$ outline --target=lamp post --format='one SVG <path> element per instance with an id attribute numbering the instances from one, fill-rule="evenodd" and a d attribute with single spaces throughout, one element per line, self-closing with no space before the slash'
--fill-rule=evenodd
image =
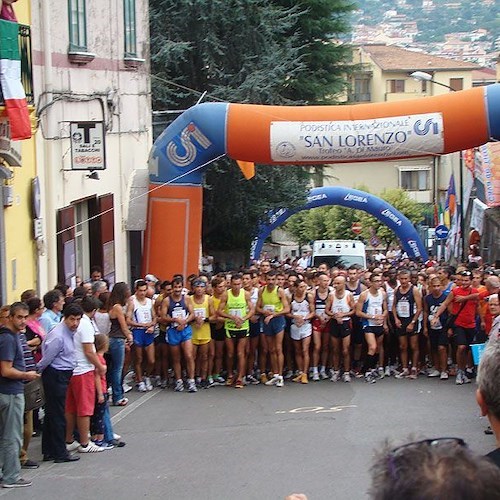
<path id="1" fill-rule="evenodd" d="M 460 221 L 461 241 L 461 245 L 460 252 L 462 261 L 464 261 L 466 257 L 465 247 L 464 220 L 463 206 L 464 204 L 464 195 L 463 172 L 463 155 L 461 150 L 459 153 L 459 171 L 460 193 Z M 409 75 L 416 80 L 421 81 L 428 81 L 434 84 L 439 85 L 448 89 L 453 92 L 457 90 L 450 86 L 440 82 L 436 81 L 431 74 L 421 71 L 415 71 Z"/>

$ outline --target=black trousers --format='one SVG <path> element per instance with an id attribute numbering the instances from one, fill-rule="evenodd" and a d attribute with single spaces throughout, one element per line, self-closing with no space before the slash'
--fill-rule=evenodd
<path id="1" fill-rule="evenodd" d="M 66 449 L 65 440 L 66 427 L 65 412 L 66 395 L 70 379 L 72 375 L 72 370 L 58 370 L 49 366 L 42 372 L 42 378 L 45 394 L 45 415 L 43 424 L 42 441 L 42 452 L 44 456 L 49 456 L 58 459 L 66 457 L 68 453 Z"/>

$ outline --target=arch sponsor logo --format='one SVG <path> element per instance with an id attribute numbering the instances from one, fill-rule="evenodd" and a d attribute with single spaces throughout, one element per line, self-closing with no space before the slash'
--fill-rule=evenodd
<path id="1" fill-rule="evenodd" d="M 419 257 L 422 256 L 418 244 L 416 240 L 408 240 L 407 242 L 413 252 L 415 257 Z"/>
<path id="2" fill-rule="evenodd" d="M 344 198 L 345 201 L 351 201 L 359 203 L 367 204 L 369 202 L 368 201 L 367 197 L 366 197 L 351 193 L 347 193 Z"/>
<path id="3" fill-rule="evenodd" d="M 178 136 L 172 139 L 166 146 L 166 156 L 169 161 L 176 166 L 181 167 L 186 167 L 192 163 L 197 157 L 199 150 L 206 150 L 213 144 L 201 131 L 194 122 L 190 122 L 181 132 Z"/>
<path id="4" fill-rule="evenodd" d="M 381 213 L 381 214 L 396 224 L 396 225 L 401 226 L 402 224 L 402 220 L 395 214 L 390 210 L 388 209 L 384 209 Z"/>

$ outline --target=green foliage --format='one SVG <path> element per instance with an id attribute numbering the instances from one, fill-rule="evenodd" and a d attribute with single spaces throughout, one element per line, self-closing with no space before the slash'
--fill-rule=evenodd
<path id="1" fill-rule="evenodd" d="M 330 37 L 348 30 L 345 14 L 350 10 L 345 0 L 290 1 L 246 0 L 150 0 L 152 88 L 153 109 L 158 110 L 182 110 L 192 106 L 203 92 L 207 92 L 206 100 L 264 104 L 294 104 L 319 102 L 340 90 L 347 49 L 327 42 Z M 246 182 L 235 163 L 225 160 L 210 166 L 206 173 L 204 184 L 203 244 L 208 250 L 248 249 L 260 219 L 265 212 L 276 208 L 301 206 L 305 201 L 309 175 L 302 167 L 257 167 L 255 179 Z"/>
<path id="2" fill-rule="evenodd" d="M 301 44 L 300 54 L 307 71 L 302 71 L 289 82 L 288 91 L 289 97 L 307 104 L 331 103 L 335 96 L 345 90 L 346 76 L 351 70 L 349 63 L 351 56 L 351 50 L 350 45 L 335 43 L 344 37 L 351 31 L 349 16 L 355 7 L 352 2 L 345 0 L 274 0 L 274 3 L 289 8 L 294 6 L 307 14 L 297 17 L 295 24 L 290 32 L 298 36 Z"/>
<path id="3" fill-rule="evenodd" d="M 340 206 L 330 206 L 317 208 L 300 212 L 291 217 L 285 224 L 285 229 L 302 245 L 310 241 L 320 239 L 356 239 L 360 238 L 367 241 L 375 234 L 388 248 L 396 240 L 396 236 L 389 228 L 374 217 L 365 212 Z M 382 192 L 381 197 L 404 215 L 414 224 L 422 222 L 423 218 L 423 207 L 408 196 L 407 192 L 401 189 L 393 189 Z M 359 237 L 354 234 L 351 229 L 354 222 L 360 222 L 362 226 L 362 231 Z M 364 191 L 368 189 L 359 188 Z"/>

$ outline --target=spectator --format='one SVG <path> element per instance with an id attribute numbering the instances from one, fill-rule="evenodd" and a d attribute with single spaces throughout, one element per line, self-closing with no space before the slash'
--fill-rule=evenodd
<path id="1" fill-rule="evenodd" d="M 72 303 L 65 308 L 63 316 L 63 321 L 56 325 L 48 334 L 42 344 L 42 359 L 37 365 L 38 371 L 42 373 L 42 377 L 46 399 L 45 406 L 45 414 L 42 438 L 42 450 L 44 462 L 53 460 L 57 463 L 69 462 L 79 460 L 78 456 L 70 455 L 66 449 L 65 440 L 66 425 L 65 414 L 66 395 L 70 379 L 76 364 L 75 347 L 73 337 L 79 326 L 83 313 L 80 305 Z"/>
<path id="2" fill-rule="evenodd" d="M 45 332 L 48 333 L 61 321 L 62 312 L 65 302 L 62 292 L 58 290 L 52 290 L 43 295 L 43 300 L 46 310 L 42 314 L 40 318 L 40 323 Z"/>
<path id="3" fill-rule="evenodd" d="M 499 468 L 500 466 L 500 342 L 496 341 L 490 341 L 488 346 L 483 353 L 481 361 L 478 368 L 476 398 L 481 411 L 482 416 L 487 416 L 492 430 L 497 440 L 496 449 L 487 455 Z"/>
<path id="4" fill-rule="evenodd" d="M 0 423 L 0 462 L 2 466 L 2 487 L 7 488 L 29 487 L 32 483 L 20 477 L 21 464 L 19 458 L 21 450 L 24 406 L 24 391 L 23 380 L 33 381 L 40 376 L 34 371 L 26 371 L 26 367 L 19 335 L 25 328 L 28 311 L 27 306 L 21 302 L 17 302 L 11 305 L 9 312 L 9 317 L 5 325 L 0 327 Z"/>

